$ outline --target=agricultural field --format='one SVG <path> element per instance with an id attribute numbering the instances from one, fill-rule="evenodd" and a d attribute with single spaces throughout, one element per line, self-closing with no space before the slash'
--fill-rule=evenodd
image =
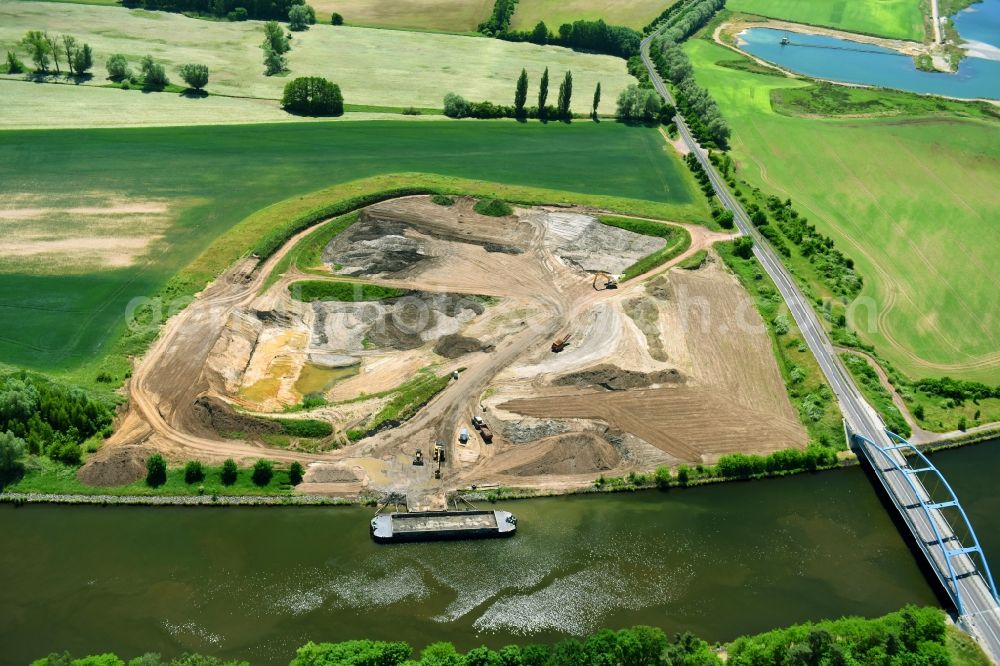
<path id="1" fill-rule="evenodd" d="M 8 131 L 0 133 L 0 215 L 6 231 L 0 245 L 0 292 L 8 324 L 0 342 L 0 362 L 62 373 L 83 367 L 77 380 L 90 383 L 110 341 L 119 338 L 130 301 L 154 294 L 174 274 L 203 251 L 212 240 L 255 211 L 292 196 L 381 173 L 421 172 L 572 192 L 656 202 L 677 219 L 705 219 L 704 199 L 696 195 L 687 169 L 671 156 L 658 132 L 609 123 L 527 124 L 485 122 L 371 122 L 93 130 Z M 261 230 L 252 237 L 236 239 L 229 262 L 260 241 Z M 402 178 L 379 185 L 384 190 L 406 181 Z M 223 265 L 198 276 L 209 280 Z M 536 195 L 553 200 L 569 199 L 557 194 Z"/>
<path id="2" fill-rule="evenodd" d="M 165 65 L 169 76 L 178 80 L 177 67 L 185 63 L 201 63 L 210 67 L 209 93 L 279 99 L 289 77 L 313 75 L 327 77 L 340 85 L 347 104 L 441 108 L 444 94 L 451 91 L 470 99 L 512 104 L 516 79 L 523 67 L 536 87 L 545 66 L 557 82 L 566 70 L 574 70 L 574 112 L 588 114 L 595 84 L 602 83 L 602 113 L 613 113 L 617 94 L 633 81 L 621 59 L 609 56 L 578 53 L 568 49 L 467 36 L 323 25 L 312 26 L 308 31 L 295 33 L 288 56 L 289 76 L 265 77 L 262 70 L 262 23 L 254 21 L 234 23 L 193 19 L 177 14 L 98 6 L 0 1 L 0 50 L 10 49 L 29 30 L 44 28 L 50 33 L 71 34 L 91 45 L 95 54 L 95 77 L 84 85 L 104 85 L 106 57 L 114 53 L 126 54 L 135 70 L 146 53 Z M 37 112 L 58 116 L 60 107 L 36 108 Z M 87 114 L 99 125 L 101 107 Z M 167 93 L 145 94 L 142 99 L 154 99 Z M 205 100 L 189 99 L 192 107 Z"/>
<path id="3" fill-rule="evenodd" d="M 726 5 L 728 10 L 772 18 L 889 38 L 923 41 L 925 35 L 922 8 L 923 3 L 912 0 L 810 0 L 806 2 L 798 0 L 730 0 Z"/>
<path id="4" fill-rule="evenodd" d="M 960 115 L 947 103 L 936 113 L 917 102 L 911 110 L 898 101 L 876 109 L 881 117 L 859 117 L 854 108 L 842 119 L 778 114 L 772 108 L 772 92 L 811 85 L 804 81 L 737 70 L 718 63 L 743 60 L 737 54 L 705 39 L 695 39 L 684 47 L 695 64 L 696 79 L 711 90 L 733 131 L 732 153 L 738 164 L 737 177 L 770 194 L 792 199 L 796 209 L 836 242 L 864 279 L 864 287 L 850 314 L 857 333 L 902 372 L 913 378 L 943 375 L 995 383 L 1000 379 L 1000 324 L 996 298 L 1000 285 L 991 267 L 1000 248 L 1000 239 L 991 223 L 1000 215 L 1000 202 L 994 194 L 1000 159 L 998 121 L 972 104 Z"/>
<path id="5" fill-rule="evenodd" d="M 571 23 L 576 20 L 592 20 L 603 19 L 606 23 L 614 25 L 623 25 L 640 30 L 671 4 L 675 0 L 622 0 L 614 2 L 600 2 L 593 0 L 519 0 L 511 24 L 513 30 L 530 30 L 540 21 L 544 21 L 551 31 L 558 31 L 559 26 L 564 23 Z"/>
<path id="6" fill-rule="evenodd" d="M 494 4 L 493 0 L 315 0 L 310 3 L 316 10 L 318 19 L 325 23 L 332 12 L 341 13 L 347 25 L 447 32 L 470 33 L 477 29 L 478 24 L 490 16 Z"/>

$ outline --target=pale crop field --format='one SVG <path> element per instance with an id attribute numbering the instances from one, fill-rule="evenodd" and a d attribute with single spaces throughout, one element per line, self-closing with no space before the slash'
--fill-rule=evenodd
<path id="1" fill-rule="evenodd" d="M 332 12 L 338 12 L 343 16 L 346 24 L 373 27 L 382 27 L 450 32 L 475 32 L 479 23 L 490 16 L 494 4 L 493 0 L 311 0 L 311 4 L 325 23 Z"/>
<path id="2" fill-rule="evenodd" d="M 923 14 L 919 0 L 730 0 L 726 5 L 727 9 L 773 18 L 890 38 L 922 41 L 925 35 Z"/>
<path id="3" fill-rule="evenodd" d="M 623 25 L 637 29 L 641 29 L 677 0 L 617 0 L 613 2 L 602 2 L 598 0 L 519 0 L 512 21 L 512 28 L 518 30 L 530 30 L 540 21 L 544 21 L 551 31 L 557 32 L 559 25 L 583 19 L 590 20 L 603 19 L 606 23 L 614 25 Z"/>
<path id="4" fill-rule="evenodd" d="M 322 76 L 340 84 L 346 103 L 396 106 L 441 107 L 444 94 L 451 91 L 470 99 L 512 104 L 516 79 L 522 67 L 527 69 L 532 84 L 528 99 L 533 99 L 542 70 L 548 65 L 552 83 L 548 99 L 554 100 L 558 83 L 567 69 L 574 73 L 573 110 L 587 114 L 596 82 L 602 83 L 602 112 L 612 113 L 618 93 L 635 79 L 628 75 L 623 60 L 609 56 L 585 54 L 557 47 L 513 43 L 479 37 L 325 25 L 316 25 L 306 32 L 295 33 L 288 58 L 290 75 L 264 77 L 261 52 L 262 23 L 253 21 L 237 23 L 197 20 L 177 14 L 100 6 L 0 1 L 0 50 L 10 49 L 29 29 L 44 29 L 51 33 L 73 35 L 93 46 L 96 64 L 93 84 L 105 84 L 105 61 L 111 53 L 124 53 L 136 67 L 146 53 L 165 65 L 171 78 L 180 84 L 177 67 L 185 63 L 202 63 L 210 68 L 209 92 L 278 99 L 289 78 L 300 76 Z"/>
<path id="5" fill-rule="evenodd" d="M 859 308 L 854 319 L 859 334 L 900 370 L 914 378 L 946 375 L 995 383 L 1000 382 L 1000 278 L 995 268 L 1000 244 L 995 222 L 1000 216 L 997 184 L 1000 180 L 1000 124 L 944 114 L 927 117 L 824 119 L 782 116 L 771 110 L 769 94 L 771 88 L 808 85 L 802 81 L 732 70 L 715 63 L 740 57 L 706 40 L 695 39 L 685 46 L 693 60 L 698 81 L 709 88 L 733 130 L 732 153 L 740 166 L 739 177 L 769 193 L 793 200 L 796 209 L 836 242 L 837 247 L 854 260 L 865 283 L 859 302 L 871 304 L 874 317 L 869 326 L 866 308 Z"/>

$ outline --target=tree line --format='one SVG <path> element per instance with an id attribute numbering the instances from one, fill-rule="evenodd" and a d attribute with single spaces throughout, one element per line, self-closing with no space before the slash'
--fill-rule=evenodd
<path id="1" fill-rule="evenodd" d="M 86 76 L 93 66 L 93 51 L 88 44 L 79 42 L 73 35 L 51 35 L 45 31 L 31 30 L 18 43 L 27 50 L 36 73 L 49 73 L 54 65 L 56 75 L 62 74 L 60 60 L 66 61 L 66 74 L 81 77 Z M 7 61 L 8 73 L 14 74 L 26 72 L 26 67 L 14 50 L 7 51 Z"/>
<path id="2" fill-rule="evenodd" d="M 27 50 L 37 75 L 47 75 L 54 72 L 57 76 L 63 74 L 59 60 L 64 59 L 67 65 L 67 74 L 79 77 L 89 76 L 94 64 L 94 52 L 88 44 L 80 42 L 71 35 L 51 35 L 43 31 L 28 31 L 18 44 Z M 148 90 L 161 90 L 170 84 L 165 67 L 147 55 L 141 60 L 138 75 L 131 67 L 125 54 L 116 53 L 109 56 L 105 64 L 109 78 L 127 90 L 136 85 Z M 191 90 L 201 91 L 207 84 L 209 79 L 208 66 L 201 64 L 183 64 L 178 69 L 178 73 Z M 15 51 L 8 51 L 7 56 L 8 73 L 21 73 L 27 70 Z"/>
<path id="3" fill-rule="evenodd" d="M 476 118 L 481 119 L 514 118 L 522 121 L 529 118 L 545 120 L 560 120 L 568 122 L 573 118 L 571 107 L 573 91 L 573 79 L 571 71 L 567 71 L 559 86 L 556 105 L 548 105 L 549 85 L 549 71 L 546 67 L 540 79 L 536 106 L 527 107 L 529 84 L 527 72 L 523 68 L 515 84 L 514 102 L 512 106 L 494 104 L 490 101 L 472 102 L 453 92 L 446 93 L 443 102 L 445 115 L 452 118 Z M 600 82 L 595 87 L 590 117 L 596 119 L 601 96 Z"/>
<path id="4" fill-rule="evenodd" d="M 876 619 L 852 617 L 796 625 L 755 635 L 739 637 L 727 646 L 725 663 L 707 642 L 688 632 L 668 636 L 659 628 L 639 626 L 617 631 L 603 629 L 582 639 L 571 638 L 552 644 L 509 645 L 495 650 L 483 646 L 461 653 L 450 642 L 436 642 L 416 653 L 406 641 L 348 640 L 335 643 L 308 643 L 298 649 L 289 666 L 723 666 L 793 666 L 806 665 L 949 666 L 952 662 L 948 647 L 944 613 L 937 609 L 910 606 Z M 191 654 L 170 661 L 153 652 L 126 662 L 111 652 L 75 660 L 69 653 L 56 653 L 35 661 L 32 666 L 208 666 L 246 666 L 248 662 L 224 661 L 214 657 Z"/>
<path id="5" fill-rule="evenodd" d="M 706 24 L 724 4 L 725 0 L 699 0 L 688 4 L 667 18 L 667 24 L 662 33 L 654 42 L 651 54 L 654 64 L 661 75 L 673 84 L 678 106 L 700 144 L 727 149 L 730 130 L 715 102 L 707 90 L 698 85 L 693 76 L 693 66 L 679 44 Z"/>
<path id="6" fill-rule="evenodd" d="M 596 52 L 626 58 L 638 54 L 642 37 L 640 33 L 626 26 L 608 25 L 602 18 L 595 21 L 580 20 L 560 25 L 557 33 L 552 33 L 542 20 L 530 31 L 507 31 L 493 35 L 500 39 L 517 42 L 529 42 L 541 45 L 555 45 L 580 50 Z"/>
<path id="7" fill-rule="evenodd" d="M 122 0 L 123 6 L 130 8 L 139 8 L 172 12 L 201 14 L 238 21 L 250 19 L 261 20 L 275 20 L 288 21 L 293 8 L 304 5 L 306 0 Z"/>

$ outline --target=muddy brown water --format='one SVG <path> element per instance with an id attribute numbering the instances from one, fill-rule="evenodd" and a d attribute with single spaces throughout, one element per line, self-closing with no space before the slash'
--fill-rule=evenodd
<path id="1" fill-rule="evenodd" d="M 359 508 L 223 508 L 0 507 L 0 663 L 21 664 L 52 651 L 68 649 L 77 654 L 114 651 L 127 658 L 150 650 L 173 656 L 188 650 L 248 660 L 255 664 L 288 663 L 296 647 L 309 640 L 404 639 L 419 647 L 435 640 L 451 640 L 460 647 L 551 640 L 608 627 L 653 624 L 670 632 L 690 630 L 714 642 L 795 622 L 850 614 L 877 615 L 909 603 L 938 604 L 938 599 L 861 468 L 819 474 L 676 491 L 555 498 L 503 503 L 519 516 L 519 533 L 510 540 L 382 546 L 371 543 L 366 529 L 371 510 Z M 934 455 L 962 498 L 989 554 L 1000 554 L 1000 499 L 992 474 L 1000 465 L 1000 441 Z"/>

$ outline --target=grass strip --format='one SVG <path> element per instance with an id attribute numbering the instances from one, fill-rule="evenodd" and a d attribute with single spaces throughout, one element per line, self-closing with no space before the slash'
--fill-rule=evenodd
<path id="1" fill-rule="evenodd" d="M 613 216 L 599 216 L 599 221 L 603 224 L 643 235 L 665 239 L 666 245 L 659 250 L 641 259 L 627 268 L 621 276 L 623 282 L 645 273 L 665 263 L 686 251 L 691 245 L 691 235 L 684 228 L 655 221 Z"/>
<path id="2" fill-rule="evenodd" d="M 685 270 L 696 270 L 702 267 L 706 261 L 708 254 L 706 250 L 700 250 L 678 264 L 678 267 Z"/>
<path id="3" fill-rule="evenodd" d="M 438 376 L 426 369 L 413 379 L 405 383 L 395 391 L 396 395 L 378 412 L 371 417 L 363 427 L 349 429 L 346 436 L 352 441 L 357 441 L 386 428 L 395 427 L 410 418 L 448 385 L 451 380 L 451 375 Z"/>
<path id="4" fill-rule="evenodd" d="M 312 281 L 301 281 L 290 284 L 288 289 L 294 299 L 303 302 L 326 301 L 358 302 L 367 301 L 374 301 L 399 297 L 409 293 L 404 290 L 377 285 L 349 282 Z"/>
<path id="5" fill-rule="evenodd" d="M 881 382 L 877 372 L 862 356 L 847 351 L 840 354 L 845 366 L 855 381 L 863 395 L 879 414 L 887 427 L 892 431 L 904 437 L 909 437 L 912 433 L 910 427 L 894 403 L 891 395 Z"/>

